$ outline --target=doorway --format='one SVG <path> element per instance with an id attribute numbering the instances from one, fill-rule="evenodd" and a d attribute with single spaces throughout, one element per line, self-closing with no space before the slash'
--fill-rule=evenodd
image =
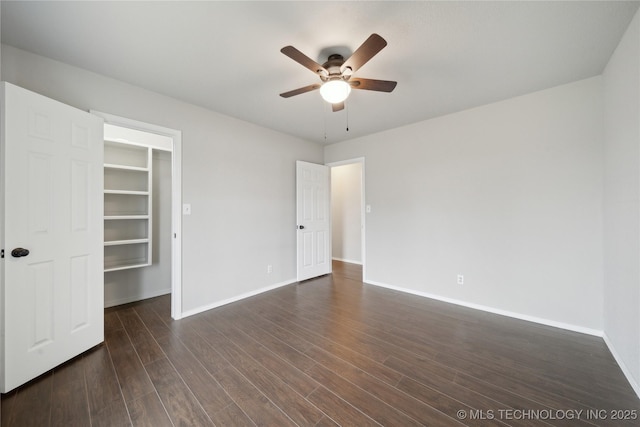
<path id="1" fill-rule="evenodd" d="M 362 274 L 364 278 L 365 264 L 365 221 L 364 190 L 365 186 L 364 179 L 364 157 L 328 164 L 331 170 L 331 210 L 332 232 L 332 257 L 334 261 L 362 266 Z"/>
<path id="2" fill-rule="evenodd" d="M 170 290 L 171 296 L 171 316 L 175 319 L 182 318 L 181 255 L 181 211 L 181 131 L 174 130 L 96 111 L 90 112 L 104 119 L 105 126 L 109 125 L 163 137 L 168 141 L 169 146 L 152 148 L 153 173 L 153 181 L 152 209 L 159 214 L 153 219 L 150 234 L 154 241 L 150 249 L 150 266 L 105 273 L 105 306 L 114 305 L 165 294 Z M 157 286 L 158 278 L 171 278 L 163 285 Z M 125 289 L 129 284 L 129 290 Z"/>

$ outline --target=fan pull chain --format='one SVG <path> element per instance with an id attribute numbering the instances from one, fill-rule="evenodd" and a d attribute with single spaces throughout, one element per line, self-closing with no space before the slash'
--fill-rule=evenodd
<path id="1" fill-rule="evenodd" d="M 327 138 L 327 111 L 328 113 L 325 102 L 322 102 L 324 112 L 323 116 L 324 122 L 324 139 L 326 142 Z"/>
<path id="2" fill-rule="evenodd" d="M 347 103 L 345 103 L 346 117 L 346 130 L 348 133 L 349 129 L 349 104 Z"/>

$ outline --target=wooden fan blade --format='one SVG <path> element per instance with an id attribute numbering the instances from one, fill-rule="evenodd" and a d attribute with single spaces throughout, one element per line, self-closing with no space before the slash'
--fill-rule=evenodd
<path id="1" fill-rule="evenodd" d="M 283 48 L 282 47 L 281 52 L 292 59 L 310 70 L 315 73 L 321 75 L 329 75 L 328 71 L 321 65 L 315 61 L 308 57 L 293 46 L 287 46 Z"/>
<path id="2" fill-rule="evenodd" d="M 387 45 L 387 42 L 380 36 L 374 33 L 345 61 L 341 67 L 341 72 L 349 68 L 354 72 L 355 72 Z"/>
<path id="3" fill-rule="evenodd" d="M 307 86 L 290 91 L 283 93 L 279 95 L 284 98 L 288 98 L 297 95 L 315 90 L 319 89 L 321 85 L 322 84 L 313 84 Z"/>
<path id="4" fill-rule="evenodd" d="M 345 105 L 344 102 L 340 102 L 342 103 L 336 103 L 332 104 L 332 111 L 335 112 L 339 111 L 344 109 Z"/>
<path id="5" fill-rule="evenodd" d="M 353 78 L 349 80 L 349 83 L 353 89 L 357 89 L 370 90 L 384 92 L 392 92 L 395 88 L 398 83 L 394 81 L 378 80 L 374 79 L 358 78 Z"/>

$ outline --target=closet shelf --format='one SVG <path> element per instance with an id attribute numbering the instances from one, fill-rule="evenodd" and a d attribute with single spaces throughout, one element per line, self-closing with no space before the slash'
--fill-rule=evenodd
<path id="1" fill-rule="evenodd" d="M 150 168 L 144 167 L 130 166 L 126 165 L 116 164 L 109 164 L 105 163 L 103 168 L 111 169 L 126 170 L 131 171 L 148 172 Z"/>
<path id="2" fill-rule="evenodd" d="M 105 189 L 103 194 L 110 194 L 131 195 L 141 195 L 145 196 L 149 195 L 149 191 L 142 191 L 122 190 L 109 190 Z"/>
<path id="3" fill-rule="evenodd" d="M 105 267 L 104 271 L 107 272 L 117 271 L 122 270 L 136 268 L 145 267 L 151 265 L 149 262 L 139 261 L 141 260 L 135 260 L 137 261 L 133 261 L 129 264 L 119 263 L 116 265 L 111 266 L 105 263 Z"/>
<path id="4" fill-rule="evenodd" d="M 145 220 L 143 219 L 148 219 L 151 217 L 148 215 L 139 215 L 133 214 L 131 215 L 108 215 L 104 216 L 104 220 L 121 220 L 134 219 L 138 219 Z"/>
<path id="5" fill-rule="evenodd" d="M 143 149 L 143 150 L 149 147 L 149 144 L 134 141 L 130 141 L 122 138 L 115 138 L 107 136 L 104 137 L 104 142 L 107 143 L 112 143 L 116 145 L 121 145 L 130 147 L 134 147 Z"/>
<path id="6" fill-rule="evenodd" d="M 132 239 L 122 240 L 106 241 L 104 242 L 104 246 L 111 246 L 126 245 L 137 244 L 148 243 L 150 239 L 146 238 L 141 238 L 143 239 Z"/>

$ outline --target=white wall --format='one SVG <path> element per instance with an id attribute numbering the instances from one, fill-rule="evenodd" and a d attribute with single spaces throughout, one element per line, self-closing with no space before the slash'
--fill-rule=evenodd
<path id="1" fill-rule="evenodd" d="M 84 70 L 4 45 L 2 49 L 2 79 L 84 110 L 92 109 L 182 131 L 183 181 L 183 202 L 192 204 L 192 215 L 183 218 L 183 311 L 192 312 L 244 295 L 294 280 L 296 276 L 295 247 L 295 160 L 323 163 L 323 149 L 319 145 L 238 120 Z M 267 264 L 273 265 L 273 273 L 267 274 Z"/>
<path id="2" fill-rule="evenodd" d="M 352 163 L 344 165 L 336 166 L 331 168 L 331 198 L 332 220 L 332 255 L 333 259 L 359 264 L 362 264 L 362 178 L 362 163 Z"/>
<path id="3" fill-rule="evenodd" d="M 366 204 L 373 208 L 366 218 L 367 282 L 400 288 L 413 292 L 595 333 L 602 330 L 602 166 L 603 110 L 601 77 L 596 77 L 570 84 L 326 147 L 326 163 L 365 156 Z M 456 285 L 456 274 L 464 274 L 465 285 Z"/>
<path id="4" fill-rule="evenodd" d="M 634 18 L 606 68 L 604 74 L 605 113 L 604 224 L 604 283 L 604 332 L 610 347 L 640 396 L 640 14 L 636 13 Z"/>

